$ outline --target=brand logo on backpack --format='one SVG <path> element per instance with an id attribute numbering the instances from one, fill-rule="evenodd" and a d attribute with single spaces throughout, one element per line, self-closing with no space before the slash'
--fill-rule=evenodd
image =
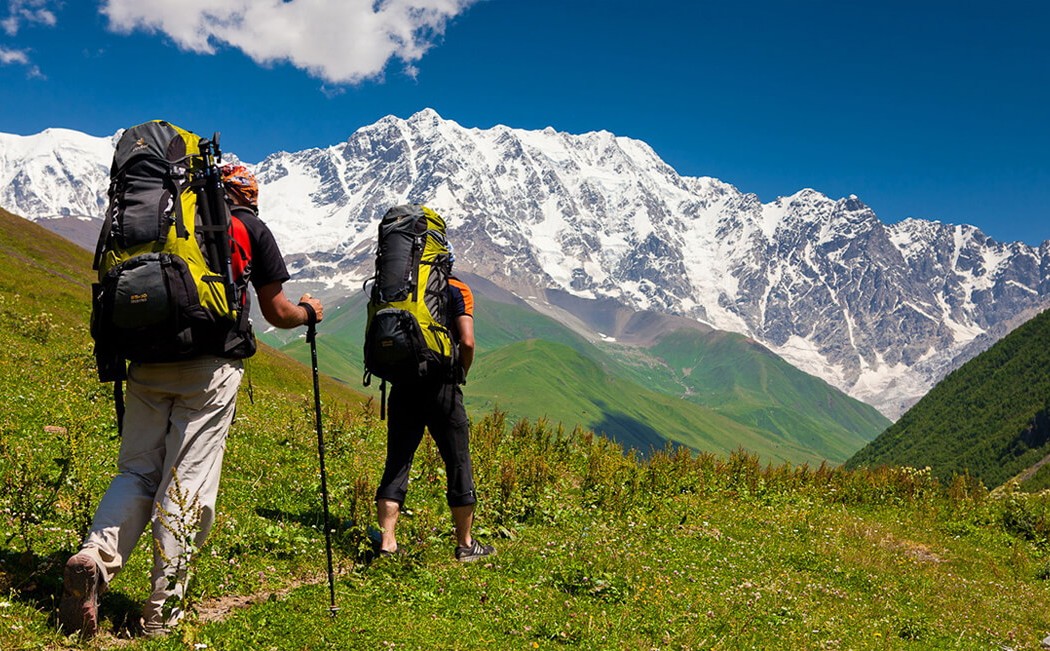
<path id="1" fill-rule="evenodd" d="M 452 380 L 457 354 L 456 346 L 448 326 L 448 281 L 451 269 L 450 250 L 446 239 L 444 219 L 424 205 L 398 205 L 388 210 L 380 222 L 375 274 L 372 278 L 364 347 L 365 386 L 373 375 L 392 382 L 407 382 L 426 377 L 444 377 Z"/>
<path id="2" fill-rule="evenodd" d="M 124 376 L 124 360 L 147 362 L 173 361 L 204 353 L 238 357 L 249 356 L 254 350 L 243 287 L 231 270 L 230 213 L 223 196 L 217 165 L 219 155 L 217 137 L 209 141 L 163 121 L 154 121 L 129 128 L 117 142 L 112 166 L 109 203 L 93 263 L 100 281 L 93 285 L 93 305 L 91 325 L 100 380 L 119 380 Z"/>

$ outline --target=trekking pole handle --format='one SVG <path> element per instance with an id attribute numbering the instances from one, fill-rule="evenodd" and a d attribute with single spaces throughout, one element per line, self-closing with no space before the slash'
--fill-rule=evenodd
<path id="1" fill-rule="evenodd" d="M 307 341 L 312 342 L 316 334 L 316 327 L 317 319 L 316 312 L 312 306 L 312 305 L 304 301 L 298 304 L 299 307 L 303 307 L 307 314 L 307 320 L 306 325 L 308 326 Z"/>

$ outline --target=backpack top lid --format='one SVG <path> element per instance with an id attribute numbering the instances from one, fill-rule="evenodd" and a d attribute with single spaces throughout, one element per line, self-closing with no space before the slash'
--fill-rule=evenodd
<path id="1" fill-rule="evenodd" d="M 151 242 L 163 242 L 167 234 L 163 219 L 158 219 L 158 210 L 165 213 L 162 217 L 180 214 L 181 207 L 175 197 L 188 188 L 194 177 L 202 169 L 203 161 L 200 151 L 201 137 L 162 120 L 154 120 L 125 129 L 115 146 L 108 190 L 107 225 L 103 228 L 96 253 L 95 267 L 99 268 L 104 249 L 111 244 L 125 250 Z"/>
<path id="2" fill-rule="evenodd" d="M 445 222 L 435 211 L 419 204 L 404 204 L 390 208 L 384 215 L 379 226 L 375 282 L 373 286 L 371 303 L 379 304 L 403 301 L 410 296 L 417 297 L 417 284 L 425 280 L 423 273 L 416 270 L 421 263 L 430 266 L 447 266 L 449 254 L 445 232 Z"/>
<path id="3" fill-rule="evenodd" d="M 114 170 L 124 168 L 133 160 L 141 157 L 162 159 L 175 163 L 200 155 L 199 145 L 200 137 L 163 120 L 154 120 L 126 129 L 118 141 L 114 153 Z"/>
<path id="4" fill-rule="evenodd" d="M 392 226 L 396 231 L 404 227 L 405 222 L 413 222 L 425 216 L 418 227 L 420 233 L 430 230 L 435 230 L 445 235 L 446 225 L 442 217 L 433 210 L 421 204 L 402 204 L 390 208 L 384 215 L 381 222 L 381 226 Z"/>

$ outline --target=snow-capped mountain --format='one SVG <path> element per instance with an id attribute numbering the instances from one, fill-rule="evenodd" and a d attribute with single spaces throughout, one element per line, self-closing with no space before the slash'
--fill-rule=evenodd
<path id="1" fill-rule="evenodd" d="M 114 138 L 97 138 L 73 130 L 53 128 L 32 136 L 0 135 L 0 206 L 31 219 L 65 217 L 100 219 L 106 207 L 106 191 L 109 185 L 109 170 L 115 144 Z"/>
<path id="2" fill-rule="evenodd" d="M 261 211 L 300 278 L 356 290 L 371 271 L 377 220 L 388 206 L 408 200 L 428 203 L 446 217 L 460 266 L 528 297 L 553 287 L 583 297 L 612 297 L 631 307 L 683 315 L 753 337 L 801 369 L 818 376 L 895 418 L 948 372 L 1005 334 L 1017 321 L 1050 304 L 1050 240 L 1039 247 L 995 242 L 974 228 L 913 219 L 886 226 L 856 197 L 834 200 L 810 189 L 766 203 L 716 179 L 681 177 L 642 142 L 599 131 L 582 135 L 506 128 L 467 129 L 426 109 L 406 120 L 390 117 L 356 131 L 346 142 L 323 149 L 273 154 L 254 167 L 261 183 Z M 31 218 L 61 215 L 102 215 L 112 141 L 51 129 L 33 137 L 0 136 L 0 206 Z"/>

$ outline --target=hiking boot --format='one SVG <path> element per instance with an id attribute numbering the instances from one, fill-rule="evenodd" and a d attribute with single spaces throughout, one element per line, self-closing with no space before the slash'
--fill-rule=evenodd
<path id="1" fill-rule="evenodd" d="M 455 552 L 455 557 L 457 561 L 464 562 L 472 562 L 487 556 L 493 555 L 497 552 L 494 547 L 490 545 L 484 545 L 474 538 L 469 546 L 457 546 Z"/>
<path id="2" fill-rule="evenodd" d="M 66 636 L 79 632 L 82 637 L 91 639 L 98 631 L 98 596 L 101 578 L 99 569 L 94 560 L 87 554 L 77 553 L 67 561 L 64 572 L 63 591 L 59 609 L 59 619 L 62 631 Z"/>
<path id="3" fill-rule="evenodd" d="M 173 627 L 161 624 L 149 624 L 142 622 L 142 636 L 146 638 L 158 638 L 167 636 L 173 631 Z"/>
<path id="4" fill-rule="evenodd" d="M 399 546 L 393 550 L 379 549 L 379 557 L 402 557 L 407 556 L 407 551 Z"/>

